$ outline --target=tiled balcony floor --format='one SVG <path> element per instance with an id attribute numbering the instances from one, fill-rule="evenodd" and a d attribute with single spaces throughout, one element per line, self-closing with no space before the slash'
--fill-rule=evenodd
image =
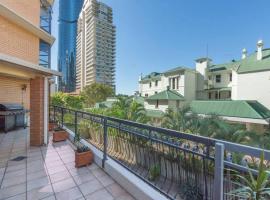
<path id="1" fill-rule="evenodd" d="M 62 142 L 55 144 L 50 143 L 47 147 L 29 147 L 29 141 L 27 129 L 20 129 L 6 134 L 0 133 L 0 199 L 17 200 L 22 200 L 26 199 L 33 200 L 41 199 L 48 200 L 60 199 L 69 200 L 73 199 L 110 200 L 132 200 L 135 199 L 122 188 L 108 175 L 94 163 L 90 166 L 77 169 L 74 163 L 74 151 L 69 142 Z M 20 161 L 12 161 L 12 159 L 19 156 L 24 156 L 28 157 Z"/>

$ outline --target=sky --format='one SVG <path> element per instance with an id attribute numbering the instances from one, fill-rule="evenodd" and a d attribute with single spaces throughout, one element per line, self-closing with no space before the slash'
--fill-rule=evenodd
<path id="1" fill-rule="evenodd" d="M 175 67 L 182 66 L 193 68 L 195 67 L 195 59 L 207 56 L 213 60 L 213 63 L 222 63 L 241 58 L 241 49 L 246 48 L 250 54 L 256 50 L 256 44 L 259 39 L 263 39 L 265 48 L 270 47 L 270 16 L 269 12 L 270 4 L 270 0 L 164 0 L 102 0 L 102 2 L 113 8 L 114 25 L 116 26 L 116 89 L 117 93 L 126 94 L 133 94 L 135 90 L 138 90 L 138 82 L 140 74 L 146 75 L 152 72 L 162 72 Z M 55 70 L 57 68 L 58 28 L 58 0 L 56 0 L 53 10 L 52 33 L 57 39 L 52 49 L 52 65 Z"/>

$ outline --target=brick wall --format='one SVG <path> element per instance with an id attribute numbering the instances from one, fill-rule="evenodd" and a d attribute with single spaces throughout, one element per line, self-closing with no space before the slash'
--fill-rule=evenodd
<path id="1" fill-rule="evenodd" d="M 44 78 L 42 77 L 38 77 L 30 80 L 30 145 L 34 146 L 38 146 L 43 144 L 44 130 Z"/>
<path id="2" fill-rule="evenodd" d="M 15 13 L 23 17 L 35 25 L 39 26 L 40 18 L 40 0 L 0 0 L 0 3 L 12 10 L 16 12 Z"/>
<path id="3" fill-rule="evenodd" d="M 24 80 L 15 78 L 0 76 L 0 102 L 3 103 L 15 103 L 22 104 L 23 102 L 24 107 L 28 109 L 30 108 L 30 81 L 28 80 Z M 26 85 L 26 90 L 24 91 L 22 91 L 22 86 L 25 85 Z"/>
<path id="4" fill-rule="evenodd" d="M 0 16 L 0 53 L 6 54 L 15 57 L 37 64 L 39 63 L 39 38 L 29 32 L 5 19 L 4 17 Z"/>

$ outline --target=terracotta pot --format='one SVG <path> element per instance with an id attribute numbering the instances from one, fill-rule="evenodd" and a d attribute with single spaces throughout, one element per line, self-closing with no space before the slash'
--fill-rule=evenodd
<path id="1" fill-rule="evenodd" d="M 58 131 L 54 131 L 53 134 L 53 142 L 57 142 L 64 141 L 68 138 L 68 133 L 66 131 L 62 130 Z"/>
<path id="2" fill-rule="evenodd" d="M 75 166 L 76 168 L 92 164 L 93 160 L 93 155 L 92 151 L 88 151 L 79 153 L 80 152 L 75 151 Z"/>
<path id="3" fill-rule="evenodd" d="M 55 127 L 56 129 L 57 125 L 57 124 L 53 122 L 50 122 L 49 125 L 49 131 L 53 131 Z"/>

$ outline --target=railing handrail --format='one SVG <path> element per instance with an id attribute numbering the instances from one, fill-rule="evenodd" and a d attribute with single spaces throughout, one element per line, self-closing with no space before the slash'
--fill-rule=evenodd
<path id="1" fill-rule="evenodd" d="M 165 134 L 169 136 L 181 139 L 184 139 L 214 147 L 216 143 L 220 143 L 224 144 L 224 148 L 226 152 L 227 151 L 246 154 L 250 156 L 259 158 L 262 152 L 264 152 L 264 156 L 266 160 L 270 160 L 270 150 L 263 149 L 255 147 L 240 144 L 211 138 L 202 136 L 185 133 L 173 130 L 160 127 L 156 127 L 149 125 L 122 119 L 121 119 L 114 117 L 97 114 L 92 113 L 80 110 L 72 109 L 59 106 L 52 106 L 62 109 L 71 110 L 69 111 L 77 112 L 95 117 L 98 117 L 103 119 L 105 118 L 108 120 L 116 122 L 127 125 L 134 126 L 138 128 L 148 129 L 152 129 L 150 130 Z"/>

